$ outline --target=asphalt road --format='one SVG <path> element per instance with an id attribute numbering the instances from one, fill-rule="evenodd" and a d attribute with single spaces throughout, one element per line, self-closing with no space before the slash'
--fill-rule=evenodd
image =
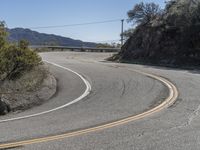
<path id="1" fill-rule="evenodd" d="M 200 146 L 200 118 L 199 114 L 200 108 L 200 72 L 196 71 L 187 71 L 128 64 L 120 64 L 104 62 L 102 60 L 110 55 L 109 53 L 89 53 L 67 52 L 55 52 L 53 53 L 45 53 L 41 54 L 43 59 L 71 69 L 81 74 L 85 79 L 89 81 L 92 87 L 91 93 L 86 97 L 77 103 L 50 113 L 34 117 L 24 119 L 0 123 L 0 143 L 12 142 L 49 136 L 50 135 L 56 135 L 76 130 L 91 127 L 134 115 L 141 113 L 156 106 L 168 96 L 168 89 L 161 82 L 130 70 L 135 70 L 135 69 L 155 74 L 166 78 L 177 86 L 179 93 L 178 100 L 171 106 L 155 114 L 145 118 L 125 124 L 111 128 L 78 136 L 71 137 L 42 143 L 33 144 L 17 147 L 14 149 L 24 149 L 37 150 L 44 149 L 53 150 L 57 149 L 70 150 L 135 150 L 198 150 Z M 53 98 L 46 103 L 42 105 L 20 113 L 8 115 L 0 118 L 2 120 L 11 118 L 24 116 L 48 110 L 65 104 L 80 96 L 84 91 L 86 87 L 82 80 L 78 76 L 71 72 L 49 64 L 50 71 L 54 74 L 58 81 L 58 92 Z"/>

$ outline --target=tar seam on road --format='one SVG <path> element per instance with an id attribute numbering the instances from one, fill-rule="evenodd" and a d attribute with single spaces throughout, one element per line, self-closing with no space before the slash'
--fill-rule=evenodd
<path id="1" fill-rule="evenodd" d="M 74 100 L 68 103 L 58 107 L 54 108 L 50 110 L 45 111 L 33 114 L 25 116 L 24 116 L 13 118 L 2 120 L 0 120 L 0 123 L 8 122 L 13 121 L 25 119 L 38 116 L 53 112 L 58 110 L 69 106 L 73 104 L 78 102 L 87 96 L 88 96 L 91 91 L 91 86 L 89 82 L 89 81 L 86 80 L 83 76 L 76 72 L 70 69 L 59 65 L 51 62 L 45 61 L 43 61 L 49 64 L 51 64 L 55 66 L 71 72 L 78 76 L 84 83 L 86 87 L 86 88 L 83 94 Z"/>
<path id="2" fill-rule="evenodd" d="M 33 144 L 46 142 L 64 139 L 65 138 L 72 137 L 85 134 L 88 133 L 96 132 L 102 130 L 114 127 L 121 125 L 144 118 L 162 110 L 168 107 L 174 103 L 178 97 L 178 91 L 175 85 L 166 79 L 162 77 L 155 75 L 143 72 L 138 70 L 134 70 L 128 69 L 129 71 L 133 71 L 152 78 L 157 80 L 161 82 L 168 87 L 169 91 L 169 96 L 159 105 L 147 111 L 140 114 L 129 117 L 116 121 L 93 127 L 85 129 L 75 131 L 67 133 L 52 136 L 48 136 L 40 138 L 31 139 L 22 141 L 0 144 L 0 149 L 7 148 L 11 148 L 19 146 L 23 146 Z"/>

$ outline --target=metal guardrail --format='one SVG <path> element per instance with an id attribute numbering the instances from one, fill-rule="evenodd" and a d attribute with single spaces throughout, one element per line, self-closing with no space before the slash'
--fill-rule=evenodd
<path id="1" fill-rule="evenodd" d="M 66 50 L 73 51 L 88 52 L 119 52 L 120 50 L 120 48 L 101 48 L 85 47 L 78 47 L 62 46 L 54 46 L 38 45 L 33 45 L 29 47 L 33 49 L 42 48 L 47 48 L 53 50 L 51 51 L 59 50 L 63 51 Z"/>

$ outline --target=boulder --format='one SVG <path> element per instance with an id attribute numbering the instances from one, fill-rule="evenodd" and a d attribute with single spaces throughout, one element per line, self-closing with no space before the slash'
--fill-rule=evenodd
<path id="1" fill-rule="evenodd" d="M 0 115 L 4 115 L 8 113 L 9 111 L 10 113 L 10 109 L 9 105 L 8 105 L 3 101 L 2 101 L 0 97 Z"/>

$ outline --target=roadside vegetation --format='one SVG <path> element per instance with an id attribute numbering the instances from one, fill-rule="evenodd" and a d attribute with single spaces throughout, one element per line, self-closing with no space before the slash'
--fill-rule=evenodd
<path id="1" fill-rule="evenodd" d="M 115 55 L 112 59 L 120 61 L 127 61 L 135 63 L 140 63 L 161 65 L 170 66 L 200 66 L 200 5 L 200 0 L 171 0 L 167 2 L 165 9 L 161 9 L 158 4 L 152 3 L 140 3 L 134 6 L 132 10 L 128 11 L 128 22 L 133 24 L 132 28 L 124 32 L 124 36 L 125 36 L 127 40 L 123 46 L 119 54 Z"/>
<path id="2" fill-rule="evenodd" d="M 121 45 L 117 43 L 110 43 L 112 44 L 106 43 L 98 43 L 96 46 L 96 48 L 120 48 Z"/>
<path id="3" fill-rule="evenodd" d="M 7 79 L 10 80 L 14 80 L 21 76 L 24 71 L 27 71 L 32 69 L 33 67 L 38 66 L 41 61 L 41 58 L 35 52 L 31 51 L 28 47 L 28 42 L 24 40 L 22 40 L 17 44 L 10 44 L 7 40 L 7 34 L 6 29 L 4 25 L 4 22 L 0 22 L 0 79 L 3 80 Z"/>
<path id="4" fill-rule="evenodd" d="M 38 93 L 44 85 L 45 86 L 45 90 L 48 89 L 49 84 L 53 82 L 47 83 L 49 82 L 43 83 L 48 77 L 49 81 L 54 81 L 53 77 L 49 75 L 47 68 L 41 63 L 41 57 L 37 53 L 33 51 L 28 47 L 29 43 L 26 40 L 22 40 L 15 44 L 7 42 L 7 36 L 8 34 L 6 30 L 5 23 L 0 21 L 0 115 L 4 115 L 10 111 L 17 111 L 29 108 L 30 106 L 41 104 L 42 100 L 39 95 L 42 97 L 45 97 Z M 55 87 L 53 84 L 53 88 L 50 84 L 50 88 L 55 89 Z M 55 82 L 52 83 L 55 84 Z"/>

